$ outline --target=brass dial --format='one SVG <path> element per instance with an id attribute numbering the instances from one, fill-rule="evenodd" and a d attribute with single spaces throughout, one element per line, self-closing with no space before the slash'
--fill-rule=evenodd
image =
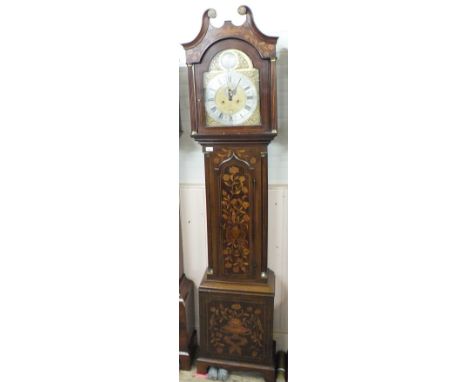
<path id="1" fill-rule="evenodd" d="M 204 101 L 207 126 L 236 126 L 241 125 L 252 126 L 260 124 L 260 109 L 258 91 L 258 70 L 252 66 L 250 58 L 244 53 L 235 49 L 228 49 L 217 54 L 212 60 L 210 64 L 210 70 L 204 74 L 204 84 L 205 88 Z"/>
<path id="2" fill-rule="evenodd" d="M 254 85 L 250 79 L 243 75 L 237 72 L 229 72 L 225 74 L 220 74 L 213 78 L 207 85 L 205 101 L 205 106 L 208 114 L 211 118 L 220 123 L 226 125 L 239 125 L 247 121 L 252 115 L 257 107 L 258 99 L 257 92 Z"/>

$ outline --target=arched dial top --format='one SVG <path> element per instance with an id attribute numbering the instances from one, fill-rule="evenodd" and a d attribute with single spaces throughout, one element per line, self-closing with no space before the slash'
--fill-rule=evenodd
<path id="1" fill-rule="evenodd" d="M 237 49 L 225 49 L 215 55 L 210 63 L 208 71 L 204 73 L 204 104 L 206 115 L 206 123 L 207 127 L 241 126 L 257 126 L 261 124 L 259 96 L 259 74 L 257 69 L 253 67 L 252 62 L 248 56 L 243 52 Z"/>

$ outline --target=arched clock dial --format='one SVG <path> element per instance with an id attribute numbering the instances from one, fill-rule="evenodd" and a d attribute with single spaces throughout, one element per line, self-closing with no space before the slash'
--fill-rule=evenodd
<path id="1" fill-rule="evenodd" d="M 260 108 L 258 91 L 259 83 L 259 79 L 258 70 L 252 65 L 252 61 L 245 53 L 235 49 L 227 49 L 216 54 L 210 62 L 209 71 L 204 74 L 204 104 L 206 115 L 206 124 L 208 127 L 245 126 L 253 126 L 260 125 Z"/>
<path id="2" fill-rule="evenodd" d="M 246 76 L 238 72 L 229 71 L 217 75 L 208 82 L 205 92 L 205 107 L 208 115 L 217 122 L 224 125 L 240 125 L 246 122 L 254 113 L 257 108 L 258 100 L 257 90 L 253 82 Z"/>

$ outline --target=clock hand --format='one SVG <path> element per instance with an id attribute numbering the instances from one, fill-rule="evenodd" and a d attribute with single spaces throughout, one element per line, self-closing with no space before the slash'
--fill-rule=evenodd
<path id="1" fill-rule="evenodd" d="M 231 88 L 232 83 L 231 82 L 231 76 L 228 72 L 226 75 L 226 79 L 227 93 L 229 101 L 232 101 L 233 94 L 234 94 L 232 89 Z"/>
<path id="2" fill-rule="evenodd" d="M 239 80 L 233 91 L 233 95 L 235 95 L 237 93 L 237 89 L 241 80 L 240 78 Z"/>
<path id="3" fill-rule="evenodd" d="M 231 75 L 232 74 L 228 73 L 226 75 L 226 82 L 228 89 L 232 89 L 232 80 Z"/>

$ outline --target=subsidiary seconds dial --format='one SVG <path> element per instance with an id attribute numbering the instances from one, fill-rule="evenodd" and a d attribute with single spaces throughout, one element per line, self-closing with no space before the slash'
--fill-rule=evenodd
<path id="1" fill-rule="evenodd" d="M 230 126 L 237 125 L 241 125 L 249 119 L 257 108 L 258 100 L 258 95 L 254 83 L 246 76 L 238 72 L 232 71 L 228 71 L 215 76 L 208 82 L 205 91 L 205 108 L 208 115 L 213 119 L 222 125 Z"/>

